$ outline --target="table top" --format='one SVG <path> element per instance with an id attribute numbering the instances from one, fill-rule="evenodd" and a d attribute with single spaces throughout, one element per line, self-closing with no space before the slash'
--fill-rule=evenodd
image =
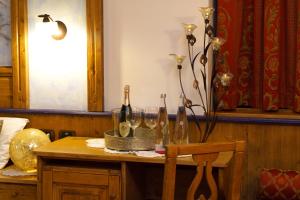
<path id="1" fill-rule="evenodd" d="M 129 162 L 150 163 L 165 164 L 165 157 L 155 157 L 151 158 L 147 157 L 143 157 L 128 153 L 129 154 L 117 154 L 105 152 L 103 148 L 96 148 L 87 146 L 86 140 L 92 138 L 84 137 L 68 137 L 58 140 L 46 145 L 36 148 L 34 151 L 38 157 L 44 158 L 59 159 L 82 160 L 99 161 L 122 162 Z M 218 159 L 214 163 L 214 167 L 225 167 L 231 158 L 232 156 L 232 152 L 224 152 L 219 155 Z M 177 165 L 196 165 L 193 161 L 191 156 L 177 158 Z"/>

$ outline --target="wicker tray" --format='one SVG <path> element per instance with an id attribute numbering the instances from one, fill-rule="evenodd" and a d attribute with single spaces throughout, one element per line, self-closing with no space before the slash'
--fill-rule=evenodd
<path id="1" fill-rule="evenodd" d="M 154 149 L 155 145 L 155 132 L 150 130 L 151 129 L 143 128 L 137 128 L 135 133 L 135 137 L 128 137 L 122 138 L 124 137 L 114 136 L 113 130 L 107 131 L 104 133 L 105 143 L 106 148 L 117 150 L 131 151 L 134 150 L 150 150 Z"/>

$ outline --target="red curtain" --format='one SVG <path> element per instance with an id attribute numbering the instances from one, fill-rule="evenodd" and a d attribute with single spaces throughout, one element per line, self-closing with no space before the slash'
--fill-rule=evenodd
<path id="1" fill-rule="evenodd" d="M 238 107 L 245 107 L 258 108 L 268 111 L 275 111 L 282 108 L 292 109 L 297 112 L 300 112 L 300 11 L 300 0 L 218 0 L 218 5 L 217 9 L 218 13 L 217 28 L 218 36 L 224 38 L 226 42 L 222 49 L 223 61 L 218 67 L 218 72 L 229 71 L 234 75 L 230 87 L 222 97 L 221 104 L 223 109 L 234 109 Z"/>

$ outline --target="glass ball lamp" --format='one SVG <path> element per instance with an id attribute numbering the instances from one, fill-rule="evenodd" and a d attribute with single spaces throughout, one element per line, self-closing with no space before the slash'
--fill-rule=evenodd
<path id="1" fill-rule="evenodd" d="M 17 167 L 22 170 L 28 172 L 32 172 L 36 170 L 37 164 L 37 158 L 35 154 L 31 151 L 40 146 L 47 144 L 51 142 L 49 138 L 43 131 L 37 129 L 31 128 L 29 128 L 19 131 L 11 141 L 9 151 L 11 159 L 16 166 Z"/>

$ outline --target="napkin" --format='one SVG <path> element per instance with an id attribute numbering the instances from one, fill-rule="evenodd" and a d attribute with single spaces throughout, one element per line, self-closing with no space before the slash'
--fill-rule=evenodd
<path id="1" fill-rule="evenodd" d="M 104 138 L 100 138 L 96 139 L 88 139 L 86 140 L 87 146 L 97 148 L 105 148 L 105 143 Z"/>

